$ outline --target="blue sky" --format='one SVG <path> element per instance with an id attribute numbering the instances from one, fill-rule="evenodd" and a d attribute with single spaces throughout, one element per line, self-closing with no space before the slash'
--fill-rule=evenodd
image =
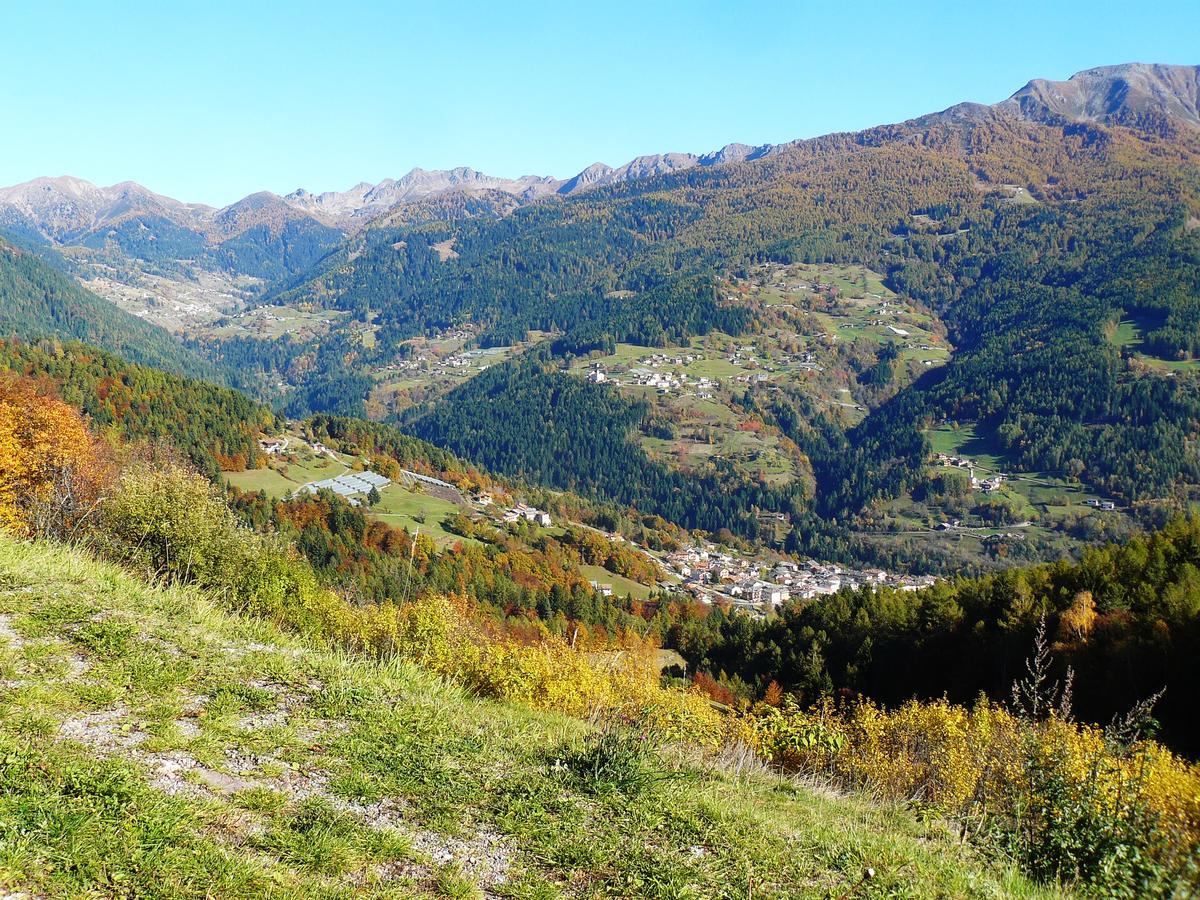
<path id="1" fill-rule="evenodd" d="M 966 100 L 998 102 L 1033 77 L 1065 78 L 1081 68 L 1126 61 L 1200 63 L 1200 3 L 1165 0 L 1139 4 L 1096 2 L 870 4 L 850 2 L 541 3 L 267 2 L 60 2 L 8 3 L 0 33 L 1 120 L 0 185 L 44 175 L 72 174 L 105 184 L 129 179 L 183 200 L 225 204 L 255 190 L 340 189 L 421 168 L 467 165 L 498 175 L 545 174 L 567 177 L 595 160 L 617 165 L 638 154 L 672 150 L 703 152 L 732 141 L 775 142 L 901 120 Z"/>

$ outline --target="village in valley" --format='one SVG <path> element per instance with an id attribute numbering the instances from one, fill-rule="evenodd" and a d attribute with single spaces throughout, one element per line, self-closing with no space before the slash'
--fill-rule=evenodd
<path id="1" fill-rule="evenodd" d="M 884 347 L 895 357 L 895 381 L 900 385 L 949 360 L 952 350 L 937 319 L 890 290 L 879 275 L 859 266 L 768 264 L 728 281 L 728 300 L 752 306 L 766 327 L 741 337 L 715 331 L 667 348 L 618 343 L 610 353 L 591 353 L 573 360 L 571 370 L 576 376 L 647 402 L 651 412 L 633 436 L 652 459 L 689 472 L 721 460 L 768 485 L 812 477 L 807 460 L 793 442 L 771 427 L 746 415 L 741 399 L 748 391 L 802 392 L 849 427 L 887 396 L 861 383 L 855 374 L 871 366 Z M 1112 501 L 1056 480 L 1007 473 L 1003 458 L 990 454 L 971 429 L 945 426 L 932 433 L 931 476 L 947 470 L 962 474 L 964 498 L 940 506 L 902 497 L 883 508 L 860 532 L 865 540 L 885 546 L 900 539 L 931 542 L 930 547 L 951 546 L 977 560 L 994 559 L 1031 540 L 1073 546 L 1070 529 L 1080 516 L 1118 513 Z M 384 522 L 424 534 L 443 548 L 465 538 L 442 524 L 460 514 L 506 529 L 521 525 L 553 530 L 553 514 L 509 497 L 465 496 L 452 485 L 420 472 L 363 473 L 364 463 L 294 435 L 264 442 L 263 451 L 274 460 L 264 473 L 232 473 L 232 478 L 283 497 L 330 489 Z M 686 592 L 702 602 L 716 602 L 759 615 L 793 599 L 811 600 L 846 587 L 883 585 L 912 590 L 927 579 L 819 563 L 747 558 L 731 550 L 699 545 L 669 554 L 650 554 L 665 576 L 656 586 L 623 584 L 602 571 L 593 573 L 597 592 Z M 479 329 L 468 322 L 433 336 L 415 338 L 376 372 L 367 405 L 370 417 L 383 420 L 439 395 L 493 365 L 524 352 L 541 334 L 507 347 L 478 347 Z M 788 515 L 763 513 L 779 535 L 789 527 Z"/>
<path id="2" fill-rule="evenodd" d="M 844 590 L 886 587 L 908 591 L 914 591 L 932 585 L 936 579 L 930 576 L 912 576 L 887 572 L 881 569 L 859 569 L 811 560 L 797 562 L 778 555 L 773 560 L 759 555 L 744 555 L 713 544 L 697 544 L 665 555 L 664 564 L 680 581 L 680 587 L 704 604 L 724 603 L 734 609 L 758 616 L 768 615 L 790 601 L 811 601 Z"/>
<path id="3" fill-rule="evenodd" d="M 262 469 L 225 473 L 226 481 L 244 490 L 262 490 L 279 499 L 313 496 L 327 490 L 372 517 L 427 537 L 443 548 L 468 539 L 446 528 L 447 520 L 460 515 L 520 534 L 562 536 L 566 527 L 592 529 L 614 543 L 626 543 L 653 563 L 659 580 L 643 586 L 594 565 L 586 567 L 593 589 L 601 596 L 632 596 L 643 601 L 658 595 L 687 596 L 704 605 L 717 605 L 756 617 L 770 616 L 788 602 L 815 601 L 844 589 L 887 587 L 912 591 L 933 583 L 933 579 L 808 560 L 798 561 L 771 551 L 744 552 L 703 540 L 670 550 L 653 550 L 633 544 L 617 533 L 598 530 L 577 522 L 558 521 L 551 512 L 498 490 L 461 491 L 456 485 L 434 476 L 401 468 L 386 474 L 371 470 L 369 460 L 338 451 L 304 434 L 294 424 L 284 434 L 259 441 L 267 466 Z"/>

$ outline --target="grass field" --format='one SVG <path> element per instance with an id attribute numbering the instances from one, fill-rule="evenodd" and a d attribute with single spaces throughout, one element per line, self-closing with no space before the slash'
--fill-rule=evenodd
<path id="1" fill-rule="evenodd" d="M 775 266 L 770 268 L 764 278 L 763 296 L 775 302 L 789 302 L 787 296 L 811 291 L 811 285 L 816 284 L 835 287 L 841 294 L 850 297 L 874 296 L 882 299 L 895 298 L 895 294 L 883 284 L 882 276 L 861 265 L 817 264 L 795 264 L 787 266 Z"/>
<path id="2" fill-rule="evenodd" d="M 272 458 L 266 468 L 236 472 L 226 472 L 222 475 L 228 483 L 244 491 L 263 491 L 272 498 L 285 498 L 305 484 L 335 477 L 350 471 L 353 458 L 343 454 L 335 454 L 336 459 L 316 454 L 296 435 L 289 435 L 289 451 L 279 457 Z M 413 532 L 417 531 L 432 538 L 440 548 L 460 541 L 469 542 L 474 541 L 446 531 L 440 524 L 446 517 L 461 510 L 455 503 L 420 492 L 410 490 L 403 484 L 393 483 L 381 491 L 381 502 L 374 507 L 364 507 L 365 513 L 390 525 Z"/>
<path id="3" fill-rule="evenodd" d="M 439 525 L 445 518 L 461 511 L 459 506 L 449 501 L 409 490 L 401 484 L 393 483 L 381 491 L 381 502 L 368 510 L 368 514 L 395 527 L 403 528 L 411 532 L 417 531 L 432 538 L 439 548 L 458 542 L 475 543 L 474 539 L 460 536 L 446 531 Z"/>
<path id="4" fill-rule="evenodd" d="M 628 595 L 643 600 L 647 599 L 651 593 L 651 588 L 612 572 L 600 566 L 586 565 L 581 565 L 580 569 L 586 578 L 599 583 L 612 585 L 614 596 L 621 597 Z"/>
<path id="5" fill-rule="evenodd" d="M 770 306 L 793 306 L 810 310 L 825 332 L 840 341 L 851 342 L 860 339 L 878 344 L 892 342 L 901 344 L 900 359 L 941 365 L 950 358 L 950 347 L 937 331 L 933 317 L 913 306 L 888 288 L 879 274 L 858 265 L 797 265 L 767 267 L 756 272 L 750 294 Z M 817 299 L 831 287 L 837 291 L 837 300 Z M 908 333 L 901 336 L 889 330 L 889 326 Z"/>
<path id="6" fill-rule="evenodd" d="M 1005 471 L 1002 457 L 998 454 L 999 448 L 988 437 L 979 435 L 974 424 L 966 424 L 958 427 L 942 426 L 931 430 L 927 433 L 933 452 L 968 458 L 977 463 L 977 468 L 987 474 Z"/>
<path id="7" fill-rule="evenodd" d="M 749 476 L 763 475 L 769 482 L 778 483 L 796 477 L 795 460 L 781 449 L 778 436 L 770 432 L 738 429 L 742 418 L 729 406 L 728 391 L 746 383 L 746 379 L 762 373 L 773 379 L 791 378 L 796 369 L 776 362 L 761 353 L 754 340 L 715 333 L 692 340 L 687 347 L 664 349 L 619 343 L 611 355 L 577 362 L 575 369 L 579 374 L 596 363 L 608 372 L 623 392 L 648 402 L 677 424 L 677 436 L 670 439 L 640 435 L 638 440 L 653 458 L 690 469 L 703 465 L 714 456 L 731 461 Z M 635 369 L 672 373 L 691 382 L 687 388 L 661 395 L 657 387 L 630 383 Z M 689 362 L 650 365 L 655 353 L 682 358 L 689 355 L 699 357 Z M 721 387 L 701 389 L 695 385 L 701 377 L 716 380 Z"/>
<path id="8" fill-rule="evenodd" d="M 880 897 L 1053 896 L 960 843 L 947 826 L 904 809 L 845 796 L 751 768 L 740 774 L 699 752 L 650 752 L 650 779 L 608 791 L 558 762 L 590 746 L 591 725 L 559 715 L 482 700 L 399 659 L 380 660 L 334 652 L 256 619 L 231 615 L 194 590 L 149 588 L 116 566 L 98 564 L 83 553 L 22 543 L 0 536 L 0 891 L 28 897 L 298 898 L 507 897 L 783 898 L 852 896 L 866 866 L 876 871 L 866 893 Z"/>
<path id="9" fill-rule="evenodd" d="M 1128 349 L 1136 353 L 1137 357 L 1148 365 L 1151 369 L 1164 373 L 1200 371 L 1200 359 L 1168 359 L 1147 354 L 1143 348 L 1143 334 L 1149 323 L 1137 319 L 1127 318 L 1118 323 L 1110 334 L 1109 340 L 1115 346 L 1121 349 Z"/>
<path id="10" fill-rule="evenodd" d="M 262 491 L 274 498 L 279 498 L 291 493 L 302 483 L 294 482 L 273 468 L 264 468 L 239 472 L 224 472 L 223 476 L 226 482 L 242 491 L 251 492 Z"/>
<path id="11" fill-rule="evenodd" d="M 325 454 L 318 455 L 297 435 L 286 435 L 289 442 L 288 450 L 280 456 L 268 458 L 267 467 L 240 472 L 226 472 L 222 475 L 228 483 L 244 491 L 263 491 L 273 498 L 283 498 L 305 484 L 336 477 L 349 471 L 354 458 L 341 454 L 334 454 L 334 459 Z"/>
<path id="12" fill-rule="evenodd" d="M 1011 465 L 1000 453 L 1000 448 L 986 436 L 978 434 L 975 425 L 969 424 L 956 428 L 942 426 L 927 433 L 934 451 L 968 458 L 975 462 L 977 474 L 982 478 L 998 473 L 1005 473 L 1007 477 L 1002 490 L 994 495 L 1008 499 L 1031 515 L 1040 510 L 1062 514 L 1068 512 L 1086 512 L 1085 501 L 1103 499 L 1102 495 L 1077 482 L 1072 482 L 1050 473 L 1038 472 L 1013 472 Z"/>

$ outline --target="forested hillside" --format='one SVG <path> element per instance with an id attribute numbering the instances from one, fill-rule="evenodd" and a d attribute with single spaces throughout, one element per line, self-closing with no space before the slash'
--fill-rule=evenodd
<path id="1" fill-rule="evenodd" d="M 214 478 L 221 468 L 254 466 L 259 456 L 258 435 L 275 427 L 276 417 L 269 409 L 233 390 L 128 362 L 102 350 L 74 341 L 43 340 L 32 342 L 12 339 L 0 340 L 0 370 L 49 381 L 64 399 L 83 411 L 98 429 L 111 429 L 132 442 L 162 442 L 183 452 L 202 470 Z"/>
<path id="2" fill-rule="evenodd" d="M 330 305 L 375 323 L 375 359 L 407 337 L 471 322 L 482 329 L 481 344 L 510 342 L 536 329 L 561 333 L 551 346 L 558 356 L 610 349 L 618 340 L 667 347 L 713 328 L 735 334 L 755 327 L 747 310 L 701 285 L 760 261 L 859 263 L 885 273 L 887 286 L 940 316 L 956 349 L 951 363 L 908 386 L 841 438 L 810 415 L 776 423 L 812 460 L 818 489 L 810 509 L 824 522 L 848 522 L 870 505 L 912 490 L 921 481 L 929 450 L 922 433 L 931 423 L 970 422 L 1017 467 L 1077 479 L 1125 502 L 1180 500 L 1200 477 L 1195 441 L 1200 423 L 1200 391 L 1187 361 L 1200 338 L 1197 209 L 1199 138 L 1188 128 L 1171 132 L 1022 119 L 999 109 L 977 107 L 866 132 L 809 140 L 755 162 L 694 169 L 521 207 L 499 221 L 479 219 L 370 233 L 362 253 L 277 296 L 277 300 Z M 504 426 L 534 408 L 551 417 L 542 434 L 579 429 L 553 378 L 498 380 L 489 373 L 478 386 L 454 393 L 413 428 L 495 468 L 557 485 L 578 484 L 623 503 L 634 496 L 620 485 L 604 486 L 593 473 L 610 468 L 593 447 L 512 454 Z M 1141 323 L 1139 352 L 1118 347 L 1112 329 L 1127 319 Z M 765 387 L 750 388 L 749 405 L 768 412 L 777 403 Z M 493 431 L 489 412 L 463 405 L 483 396 L 506 417 Z M 673 509 L 664 489 L 640 495 L 663 515 Z M 781 508 L 754 496 L 752 486 L 739 505 Z M 521 440 L 531 446 L 541 440 L 531 419 Z M 630 419 L 612 424 L 623 434 Z"/>
<path id="3" fill-rule="evenodd" d="M 226 378 L 220 369 L 182 346 L 166 331 L 126 313 L 82 288 L 68 276 L 54 269 L 33 253 L 18 249 L 0 239 L 0 337 L 13 335 L 26 338 L 51 337 L 80 340 L 106 349 L 140 363 L 214 381 L 222 381 Z"/>
<path id="4" fill-rule="evenodd" d="M 1074 708 L 1082 717 L 1101 723 L 1164 689 L 1156 714 L 1166 740 L 1193 753 L 1200 745 L 1200 729 L 1194 717 L 1200 674 L 1200 520 L 1178 520 L 1161 531 L 1118 545 L 1089 550 L 1079 562 L 1015 569 L 977 579 L 950 580 L 914 594 L 880 588 L 845 591 L 823 601 L 788 605 L 777 617 L 759 621 L 743 615 L 718 615 L 677 625 L 670 638 L 696 669 L 739 680 L 759 694 L 773 681 L 811 703 L 832 692 L 861 693 L 883 703 L 896 704 L 915 696 L 970 702 L 981 693 L 1006 702 L 1014 680 L 1021 677 L 1040 618 L 1045 617 L 1048 649 L 1055 661 L 1046 674 L 1061 682 L 1072 667 Z"/>

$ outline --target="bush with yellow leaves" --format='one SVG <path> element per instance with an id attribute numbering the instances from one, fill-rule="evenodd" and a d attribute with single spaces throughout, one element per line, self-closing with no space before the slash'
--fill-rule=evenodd
<path id="1" fill-rule="evenodd" d="M 382 655 L 397 655 L 455 680 L 484 696 L 577 716 L 626 721 L 665 740 L 719 746 L 729 733 L 732 721 L 720 714 L 700 693 L 663 687 L 657 671 L 639 654 L 620 654 L 606 664 L 592 660 L 545 630 L 538 641 L 522 642 L 490 635 L 464 598 L 429 594 L 404 605 L 380 604 L 346 608 L 329 617 L 329 630 L 349 646 Z"/>
<path id="2" fill-rule="evenodd" d="M 1052 714 L 1042 721 L 1027 720 L 983 699 L 970 709 L 944 701 L 910 702 L 892 711 L 864 701 L 839 710 L 827 702 L 805 711 L 786 700 L 781 709 L 762 705 L 752 713 L 756 745 L 763 755 L 789 770 L 826 777 L 841 785 L 892 800 L 915 803 L 956 820 L 970 834 L 1017 859 L 1027 871 L 1045 879 L 1063 881 L 1107 895 L 1136 895 L 1197 887 L 1200 876 L 1200 769 L 1148 739 L 1122 743 L 1104 730 L 1071 722 Z"/>

